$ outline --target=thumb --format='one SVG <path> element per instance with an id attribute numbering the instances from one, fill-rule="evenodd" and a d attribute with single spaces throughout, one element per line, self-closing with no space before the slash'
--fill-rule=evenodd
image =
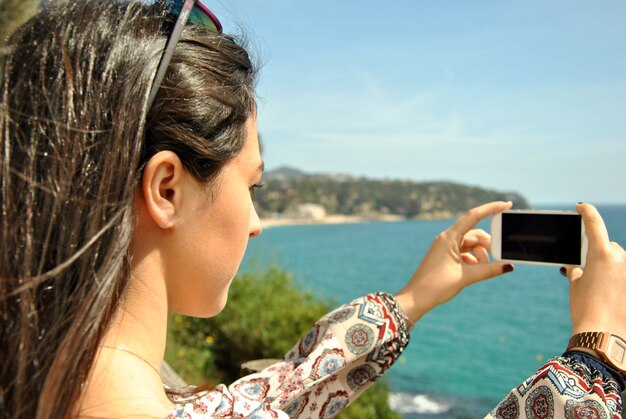
<path id="1" fill-rule="evenodd" d="M 565 276 L 567 277 L 570 282 L 570 284 L 574 282 L 582 276 L 583 270 L 579 267 L 575 265 L 566 265 L 561 268 L 561 273 Z"/>
<path id="2" fill-rule="evenodd" d="M 509 263 L 495 262 L 490 263 L 470 265 L 465 265 L 463 274 L 469 284 L 471 284 L 510 272 L 514 271 L 514 265 Z"/>

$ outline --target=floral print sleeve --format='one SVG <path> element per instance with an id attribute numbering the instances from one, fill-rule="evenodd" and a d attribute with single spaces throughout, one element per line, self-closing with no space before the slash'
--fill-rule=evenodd
<path id="1" fill-rule="evenodd" d="M 519 386 L 511 391 L 508 395 L 486 418 L 510 419 L 525 418 L 559 418 L 622 419 L 622 400 L 621 393 L 624 389 L 624 383 L 619 374 L 594 358 L 581 352 L 570 351 L 557 358 L 550 360 L 532 376 Z"/>
<path id="2" fill-rule="evenodd" d="M 245 417 L 260 418 L 329 418 L 334 416 L 362 393 L 368 386 L 379 378 L 395 361 L 409 342 L 409 323 L 392 296 L 385 293 L 376 293 L 360 298 L 333 311 L 318 321 L 307 334 L 288 352 L 283 361 L 255 374 L 244 377 L 229 386 L 219 385 L 212 391 L 194 395 L 192 399 L 172 397 L 177 407 L 167 418 Z"/>

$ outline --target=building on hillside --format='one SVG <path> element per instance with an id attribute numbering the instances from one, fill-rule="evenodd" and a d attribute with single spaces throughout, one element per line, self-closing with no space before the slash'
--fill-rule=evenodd
<path id="1" fill-rule="evenodd" d="M 296 218 L 301 218 L 312 219 L 317 220 L 325 218 L 327 214 L 325 207 L 321 205 L 309 203 L 303 203 L 305 204 L 300 204 L 295 207 L 292 214 L 289 214 Z"/>

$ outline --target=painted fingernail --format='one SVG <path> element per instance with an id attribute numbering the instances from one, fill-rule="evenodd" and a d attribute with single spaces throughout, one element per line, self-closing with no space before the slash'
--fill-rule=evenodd
<path id="1" fill-rule="evenodd" d="M 565 267 L 561 267 L 560 269 L 560 273 L 564 276 L 566 276 L 567 272 Z"/>
<path id="2" fill-rule="evenodd" d="M 513 271 L 514 270 L 514 266 L 511 264 L 507 264 L 503 266 L 503 273 L 508 273 Z"/>

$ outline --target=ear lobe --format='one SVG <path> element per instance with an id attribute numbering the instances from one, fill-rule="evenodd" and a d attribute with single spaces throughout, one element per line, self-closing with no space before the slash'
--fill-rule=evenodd
<path id="1" fill-rule="evenodd" d="M 180 207 L 181 193 L 181 182 L 184 175 L 184 168 L 178 156 L 174 153 L 170 151 L 161 151 L 152 156 L 144 168 L 141 188 L 147 213 L 157 226 L 163 229 L 169 229 L 175 226 L 177 213 Z"/>

